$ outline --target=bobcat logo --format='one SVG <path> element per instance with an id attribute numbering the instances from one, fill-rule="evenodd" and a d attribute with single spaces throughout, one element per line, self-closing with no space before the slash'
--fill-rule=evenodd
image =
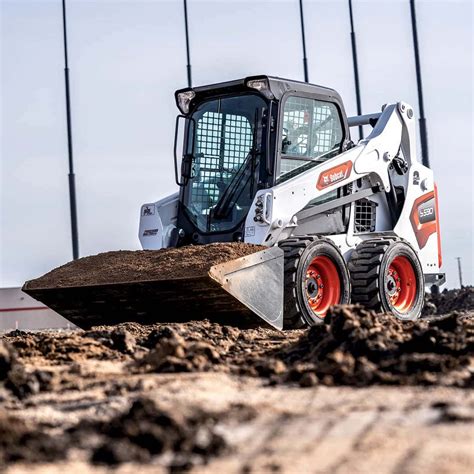
<path id="1" fill-rule="evenodd" d="M 351 160 L 341 164 L 327 170 L 321 174 L 318 181 L 316 186 L 318 190 L 321 190 L 336 183 L 344 180 L 350 176 L 352 168 L 352 164 Z"/>

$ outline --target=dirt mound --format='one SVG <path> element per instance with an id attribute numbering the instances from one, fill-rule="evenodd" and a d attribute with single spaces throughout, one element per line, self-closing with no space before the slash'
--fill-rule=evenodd
<path id="1" fill-rule="evenodd" d="M 143 325 L 136 323 L 123 323 L 114 327 L 106 326 L 96 326 L 83 334 L 87 337 L 96 337 L 104 341 L 108 337 L 114 337 L 113 333 L 128 333 L 130 338 L 134 339 L 137 345 L 149 349 L 154 348 L 163 338 L 170 337 L 175 334 L 183 338 L 187 341 L 202 341 L 211 342 L 222 347 L 225 350 L 241 335 L 242 331 L 234 327 L 214 323 L 204 319 L 200 321 L 192 321 L 184 323 L 157 323 L 149 325 Z M 253 329 L 249 332 L 255 332 Z"/>
<path id="2" fill-rule="evenodd" d="M 204 464 L 208 459 L 225 451 L 226 447 L 225 439 L 216 432 L 215 426 L 221 416 L 195 409 L 181 410 L 172 410 L 161 407 L 148 398 L 138 398 L 128 410 L 106 421 L 84 420 L 60 434 L 55 435 L 49 434 L 36 425 L 30 425 L 23 421 L 0 413 L 0 463 L 5 464 L 21 461 L 31 463 L 60 461 L 68 458 L 70 449 L 82 450 L 92 463 L 97 464 L 115 465 L 126 462 L 148 463 L 161 455 L 161 462 L 171 470 L 184 470 L 194 465 Z"/>
<path id="3" fill-rule="evenodd" d="M 216 371 L 238 373 L 248 373 L 247 366 L 253 366 L 258 358 L 266 358 L 266 354 L 278 348 L 284 347 L 297 339 L 304 332 L 300 330 L 282 332 L 267 328 L 239 329 L 229 326 L 225 326 L 205 321 L 181 325 L 177 324 L 158 327 L 149 333 L 146 343 L 152 349 L 145 357 L 137 362 L 138 367 L 142 370 L 153 372 L 181 372 Z"/>
<path id="4" fill-rule="evenodd" d="M 214 244 L 157 250 L 127 251 L 112 251 L 82 258 L 68 263 L 55 269 L 41 277 L 26 283 L 29 289 L 60 287 L 70 287 L 114 283 L 132 282 L 152 280 L 164 280 L 172 278 L 184 278 L 188 276 L 205 275 L 211 266 L 248 255 L 266 248 L 262 246 L 243 243 L 216 243 Z"/>
<path id="5" fill-rule="evenodd" d="M 320 440 L 320 427 L 330 426 L 326 432 L 335 433 L 330 443 L 346 443 L 339 433 L 352 432 L 351 453 L 358 459 L 380 439 L 393 439 L 394 430 L 405 424 L 400 417 L 426 419 L 428 423 L 422 443 L 426 443 L 426 433 L 452 425 L 456 433 L 467 433 L 474 414 L 470 391 L 440 387 L 422 391 L 416 386 L 407 399 L 409 387 L 391 389 L 380 385 L 439 385 L 465 388 L 474 386 L 471 363 L 474 355 L 474 313 L 454 313 L 411 323 L 401 322 L 392 316 L 374 313 L 359 306 L 345 306 L 331 309 L 325 324 L 306 330 L 280 332 L 272 329 L 239 329 L 206 321 L 145 325 L 126 323 L 113 327 L 95 327 L 88 331 L 46 331 L 35 333 L 15 331 L 0 338 L 0 402 L 19 418 L 8 416 L 0 410 L 0 467 L 20 462 L 49 470 L 39 464 L 49 462 L 69 467 L 79 460 L 86 469 L 123 468 L 122 463 L 131 463 L 130 468 L 140 471 L 140 466 L 177 472 L 211 463 L 214 458 L 221 464 L 245 445 L 241 470 L 261 472 L 261 465 L 250 463 L 249 459 L 273 457 L 280 452 L 281 472 L 291 471 L 293 466 L 282 446 L 301 446 L 294 443 L 294 438 L 309 440 L 300 451 L 293 451 L 295 460 L 311 452 Z M 349 387 L 334 389 L 322 387 L 312 394 L 319 401 L 309 407 L 307 395 L 294 388 L 295 383 L 305 388 L 316 385 L 378 386 L 355 391 Z M 351 417 L 353 408 L 362 399 L 372 401 L 372 415 Z M 377 427 L 384 423 L 389 423 L 378 439 L 364 437 L 368 426 Z M 411 428 L 407 425 L 396 440 L 406 440 Z M 301 406 L 316 410 L 309 421 L 306 411 L 302 416 Z M 405 395 L 404 402 L 394 407 L 392 401 L 399 401 L 399 394 Z M 322 459 L 328 444 L 313 459 Z M 451 432 L 443 432 L 443 442 L 451 437 Z M 269 471 L 280 467 L 268 461 Z M 403 448 L 394 458 L 400 459 L 407 448 Z M 229 471 L 229 463 L 226 470 L 219 464 L 214 470 Z M 280 384 L 272 392 L 268 384 Z M 376 462 L 388 454 L 381 452 Z M 234 375 L 245 375 L 262 378 L 238 377 Z M 234 390 L 238 397 L 229 399 Z M 215 372 L 206 376 L 198 372 Z"/>
<path id="6" fill-rule="evenodd" d="M 94 339 L 110 349 L 118 351 L 124 354 L 133 355 L 136 349 L 137 342 L 133 334 L 124 327 L 111 327 L 109 326 L 91 330 L 84 332 L 82 337 Z"/>
<path id="7" fill-rule="evenodd" d="M 0 381 L 6 379 L 10 370 L 15 361 L 16 355 L 10 344 L 0 340 Z"/>
<path id="8" fill-rule="evenodd" d="M 54 390 L 57 386 L 57 378 L 54 373 L 47 370 L 31 368 L 27 368 L 12 345 L 4 341 L 0 341 L 0 380 L 4 383 L 6 388 L 16 396 L 21 399 L 41 391 Z"/>
<path id="9" fill-rule="evenodd" d="M 441 314 L 446 314 L 455 311 L 474 311 L 474 287 L 469 286 L 458 289 L 445 290 L 438 294 L 427 294 L 425 300 L 425 307 L 423 313 L 424 315 Z"/>
<path id="10" fill-rule="evenodd" d="M 109 347 L 101 341 L 89 336 L 85 333 L 74 331 L 61 332 L 53 331 L 34 332 L 16 331 L 10 332 L 3 336 L 8 343 L 14 347 L 19 358 L 30 363 L 41 362 L 51 363 L 80 362 L 84 360 L 91 359 L 103 360 L 120 359 L 120 353 L 110 347 L 121 348 L 127 341 L 120 342 L 120 337 L 118 329 L 111 328 L 110 332 L 114 335 Z"/>
<path id="11" fill-rule="evenodd" d="M 325 324 L 303 331 L 291 331 L 283 333 L 266 329 L 241 330 L 207 322 L 193 322 L 185 324 L 155 325 L 151 331 L 145 333 L 143 325 L 135 337 L 148 351 L 131 365 L 133 371 L 166 373 L 181 372 L 223 371 L 270 378 L 274 382 L 297 382 L 304 387 L 320 383 L 328 385 L 412 384 L 434 384 L 468 386 L 472 384 L 472 376 L 469 370 L 470 357 L 474 356 L 474 320 L 469 316 L 455 313 L 435 320 L 412 323 L 403 322 L 390 315 L 378 314 L 358 306 L 345 306 L 332 309 Z"/>
<path id="12" fill-rule="evenodd" d="M 152 338 L 159 338 L 156 346 L 143 359 L 139 361 L 138 365 L 149 371 L 156 372 L 186 372 L 210 370 L 212 366 L 221 362 L 221 357 L 216 344 L 202 341 L 187 341 L 175 331 L 170 328 L 164 328 L 154 332 Z"/>
<path id="13" fill-rule="evenodd" d="M 473 374 L 469 367 L 474 351 L 474 318 L 454 313 L 441 319 L 412 323 L 402 322 L 390 315 L 378 314 L 357 305 L 333 307 L 329 313 L 324 324 L 312 328 L 290 347 L 267 354 L 269 358 L 258 361 L 252 368 L 254 372 L 266 375 L 271 374 L 274 382 L 297 382 L 304 386 L 318 384 L 335 385 L 339 384 L 360 386 L 372 384 L 436 384 L 466 387 L 473 386 Z"/>
<path id="14" fill-rule="evenodd" d="M 0 465 L 21 461 L 30 463 L 45 462 L 51 462 L 64 459 L 65 455 L 65 451 L 61 442 L 33 426 L 30 426 L 22 420 L 7 415 L 6 413 L 0 412 Z"/>
<path id="15" fill-rule="evenodd" d="M 474 384 L 468 366 L 474 355 L 474 319 L 470 313 L 453 313 L 415 322 L 403 322 L 390 315 L 378 314 L 358 306 L 350 306 L 332 308 L 324 324 L 305 330 L 281 332 L 267 328 L 243 329 L 217 324 L 206 320 L 192 322 L 145 325 L 126 323 L 113 327 L 102 326 L 85 331 L 27 333 L 15 331 L 3 337 L 7 344 L 0 345 L 0 365 L 8 369 L 6 385 L 19 398 L 61 386 L 81 387 L 83 383 L 81 367 L 89 360 L 125 362 L 124 370 L 129 370 L 131 374 L 195 372 L 222 372 L 265 377 L 276 383 L 296 382 L 303 386 L 310 386 L 319 383 L 328 385 L 411 384 L 440 384 L 466 387 Z M 39 364 L 52 366 L 50 370 L 38 369 Z"/>
<path id="16" fill-rule="evenodd" d="M 113 328 L 106 326 L 98 326 L 84 333 L 84 336 L 96 338 L 109 347 L 114 347 L 110 339 L 110 334 L 116 332 L 128 334 L 136 343 L 134 355 L 136 360 L 132 363 L 133 370 L 149 372 L 167 372 L 226 371 L 224 372 L 238 371 L 241 364 L 245 364 L 249 354 L 264 356 L 266 352 L 296 340 L 304 332 L 300 330 L 283 332 L 267 328 L 240 329 L 215 323 L 208 320 L 202 320 L 183 323 L 158 323 L 151 325 L 142 325 L 135 323 L 124 323 Z"/>
<path id="17" fill-rule="evenodd" d="M 133 461 L 140 462 L 149 462 L 153 456 L 168 454 L 170 456 L 169 467 L 174 469 L 181 468 L 187 468 L 195 464 L 201 464 L 211 457 L 219 454 L 225 449 L 226 445 L 224 438 L 215 432 L 215 427 L 218 417 L 205 412 L 192 410 L 186 413 L 164 409 L 151 400 L 142 398 L 134 402 L 129 411 L 99 425 L 86 423 L 72 430 L 72 435 L 79 440 L 88 436 L 90 431 L 95 433 L 100 432 L 103 438 L 98 446 L 93 449 L 92 462 L 103 464 L 116 464 Z"/>
<path id="18" fill-rule="evenodd" d="M 304 331 L 290 331 L 282 332 L 268 328 L 240 329 L 211 322 L 206 320 L 183 323 L 158 323 L 150 325 L 141 325 L 137 323 L 123 323 L 116 326 L 97 326 L 87 331 L 49 331 L 35 332 L 13 331 L 2 336 L 4 343 L 0 348 L 0 364 L 9 364 L 12 356 L 10 352 L 3 351 L 2 347 L 10 347 L 21 362 L 32 366 L 80 364 L 89 360 L 112 361 L 131 361 L 130 367 L 141 372 L 190 372 L 216 370 L 228 372 L 236 370 L 247 359 L 249 354 L 264 356 L 266 352 L 296 340 Z"/>
<path id="19" fill-rule="evenodd" d="M 83 384 L 82 375 L 84 362 L 93 360 L 122 361 L 130 360 L 130 351 L 133 338 L 123 330 L 116 328 L 110 328 L 111 335 L 108 339 L 104 338 L 98 340 L 84 332 L 76 331 L 61 332 L 55 331 L 34 332 L 14 331 L 2 336 L 4 340 L 0 340 L 0 381 L 4 381 L 6 388 L 19 399 L 23 399 L 41 392 L 53 392 L 64 387 L 80 389 Z M 54 369 L 58 366 L 59 370 Z"/>

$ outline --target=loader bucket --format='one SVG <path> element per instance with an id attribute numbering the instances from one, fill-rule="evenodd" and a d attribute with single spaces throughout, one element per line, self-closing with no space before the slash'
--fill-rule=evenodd
<path id="1" fill-rule="evenodd" d="M 87 329 L 97 325 L 112 325 L 131 321 L 143 324 L 150 324 L 158 322 L 181 322 L 206 318 L 219 323 L 242 327 L 256 326 L 264 323 L 281 330 L 283 326 L 283 251 L 275 246 L 246 256 L 211 266 L 206 274 L 192 274 L 173 278 L 86 285 L 54 287 L 38 287 L 31 280 L 25 283 L 22 290 L 81 328 Z"/>

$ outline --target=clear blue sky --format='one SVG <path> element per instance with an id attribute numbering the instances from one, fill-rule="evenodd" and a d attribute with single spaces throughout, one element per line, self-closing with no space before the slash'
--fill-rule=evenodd
<path id="1" fill-rule="evenodd" d="M 139 248 L 137 233 L 140 205 L 173 192 L 172 147 L 175 114 L 173 90 L 186 86 L 184 29 L 181 0 L 159 1 L 68 0 L 69 38 L 74 142 L 81 256 L 113 249 Z M 0 286 L 16 286 L 71 259 L 67 166 L 61 12 L 61 0 L 1 0 L 1 17 Z M 440 191 L 442 239 L 448 286 L 458 286 L 455 256 L 463 257 L 465 282 L 473 284 L 473 88 L 473 9 L 471 1 L 416 1 L 431 160 Z M 260 74 L 268 74 L 297 79 L 303 79 L 298 0 L 272 1 L 210 1 L 188 0 L 194 85 Z M 378 111 L 383 103 L 404 100 L 418 108 L 408 0 L 354 0 L 354 13 L 359 51 L 363 112 Z M 347 1 L 305 1 L 307 42 L 310 81 L 336 88 L 343 96 L 348 114 L 355 114 L 355 105 Z"/>

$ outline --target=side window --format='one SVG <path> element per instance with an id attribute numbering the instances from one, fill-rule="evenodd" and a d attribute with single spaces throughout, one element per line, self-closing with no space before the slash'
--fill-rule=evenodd
<path id="1" fill-rule="evenodd" d="M 290 96 L 285 103 L 283 114 L 282 147 L 279 180 L 286 179 L 310 168 L 336 155 L 339 151 L 343 135 L 339 114 L 335 104 L 302 97 Z"/>

